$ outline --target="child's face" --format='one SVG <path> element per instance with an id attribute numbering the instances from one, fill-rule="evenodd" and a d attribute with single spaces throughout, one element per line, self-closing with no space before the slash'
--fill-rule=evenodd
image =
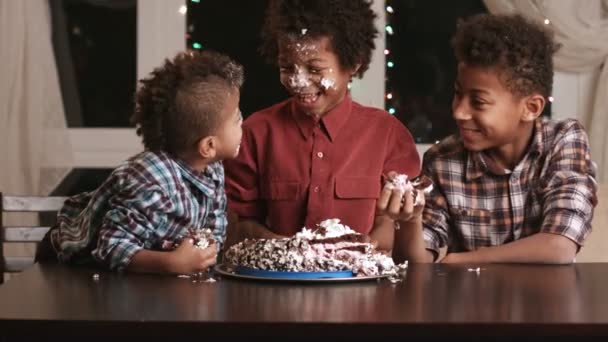
<path id="1" fill-rule="evenodd" d="M 217 140 L 217 144 L 216 159 L 220 160 L 230 158 L 235 158 L 238 154 L 242 136 L 242 124 L 243 120 L 239 106 L 239 102 L 240 94 L 238 90 L 233 90 L 228 93 L 227 99 L 221 114 L 223 122 L 220 125 L 216 134 Z"/>
<path id="2" fill-rule="evenodd" d="M 279 53 L 278 58 L 281 82 L 288 92 L 294 97 L 296 105 L 306 114 L 317 117 L 321 117 L 340 103 L 347 93 L 348 85 L 354 70 L 347 70 L 340 65 L 338 57 L 333 51 L 331 40 L 327 37 L 312 38 L 304 36 L 302 37 L 284 37 L 279 43 Z"/>
<path id="3" fill-rule="evenodd" d="M 526 123 L 524 116 L 526 107 L 524 98 L 513 95 L 503 84 L 499 78 L 499 74 L 495 69 L 471 66 L 461 63 L 458 67 L 458 72 L 452 105 L 453 115 L 458 125 L 465 148 L 472 151 L 481 151 L 489 149 L 497 149 L 510 144 L 521 142 L 529 132 L 523 127 Z"/>

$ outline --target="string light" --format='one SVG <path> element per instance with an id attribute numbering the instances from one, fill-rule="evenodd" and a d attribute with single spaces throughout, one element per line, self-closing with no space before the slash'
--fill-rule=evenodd
<path id="1" fill-rule="evenodd" d="M 192 45 L 193 48 L 196 49 L 202 49 L 202 44 L 198 43 L 199 42 L 194 42 Z"/>
<path id="2" fill-rule="evenodd" d="M 388 107 L 387 111 L 392 115 L 396 114 L 396 109 L 390 105 L 393 98 L 392 92 L 387 92 L 385 96 L 386 99 L 385 106 Z M 394 29 L 390 24 L 385 26 L 385 29 L 388 35 L 394 35 Z M 394 8 L 388 4 L 385 9 L 388 14 L 394 14 Z M 388 68 L 393 68 L 395 63 L 389 60 L 385 63 Z M 390 54 L 390 50 L 386 47 L 384 50 L 384 55 L 387 56 Z M 387 15 L 387 21 L 390 17 L 390 15 Z"/>
<path id="3" fill-rule="evenodd" d="M 548 100 L 549 102 L 553 102 L 554 101 L 554 97 L 550 96 L 549 95 Z"/>
<path id="4" fill-rule="evenodd" d="M 178 11 L 178 13 L 180 13 L 181 15 L 185 15 L 187 12 L 187 6 L 185 5 L 181 5 Z"/>
<path id="5" fill-rule="evenodd" d="M 550 20 L 549 19 L 545 19 L 544 22 L 545 25 L 549 25 L 550 24 Z"/>
<path id="6" fill-rule="evenodd" d="M 200 0 L 191 0 L 191 2 L 196 3 L 200 3 Z"/>

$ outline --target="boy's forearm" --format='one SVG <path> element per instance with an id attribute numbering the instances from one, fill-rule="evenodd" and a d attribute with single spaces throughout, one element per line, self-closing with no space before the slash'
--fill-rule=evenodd
<path id="1" fill-rule="evenodd" d="M 568 264 L 573 262 L 578 246 L 572 241 L 564 236 L 548 233 L 539 233 L 531 236 L 502 245 L 498 246 L 483 248 L 469 252 L 458 253 L 446 256 L 446 262 L 469 263 L 534 263 L 557 264 Z"/>
<path id="2" fill-rule="evenodd" d="M 426 249 L 426 246 L 423 237 L 422 223 L 421 219 L 417 219 L 406 222 L 398 221 L 399 229 L 395 231 L 395 239 L 393 256 L 396 262 L 399 263 L 406 261 L 416 263 L 432 263 L 434 260 L 434 256 L 432 252 Z"/>
<path id="3" fill-rule="evenodd" d="M 369 236 L 371 240 L 377 242 L 377 249 L 384 251 L 389 251 L 393 249 L 394 239 L 394 221 L 388 217 L 383 215 L 375 216 L 374 226 L 370 232 Z"/>
<path id="4" fill-rule="evenodd" d="M 173 273 L 170 261 L 169 252 L 154 251 L 142 249 L 134 254 L 126 270 L 130 272 L 145 273 Z"/>

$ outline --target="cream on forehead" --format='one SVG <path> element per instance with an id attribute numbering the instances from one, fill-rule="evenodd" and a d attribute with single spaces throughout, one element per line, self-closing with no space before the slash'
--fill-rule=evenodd
<path id="1" fill-rule="evenodd" d="M 290 50 L 300 55 L 309 55 L 314 53 L 318 53 L 319 49 L 319 43 L 315 41 L 310 39 L 310 37 L 305 37 L 306 33 L 309 29 L 302 29 L 302 34 L 299 36 L 292 34 L 287 35 L 286 43 L 285 47 Z"/>
<path id="2" fill-rule="evenodd" d="M 294 50 L 295 53 L 299 55 L 308 56 L 315 53 L 318 53 L 318 48 L 315 44 L 301 43 L 299 42 L 294 45 L 289 46 Z"/>

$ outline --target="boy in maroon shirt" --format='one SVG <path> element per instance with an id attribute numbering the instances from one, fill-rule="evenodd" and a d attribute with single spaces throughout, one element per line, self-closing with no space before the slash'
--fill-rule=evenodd
<path id="1" fill-rule="evenodd" d="M 420 160 L 410 133 L 401 122 L 383 110 L 364 106 L 352 101 L 347 87 L 353 77 L 362 77 L 369 65 L 377 31 L 374 25 L 375 16 L 368 1 L 358 0 L 327 1 L 323 0 L 285 0 L 270 2 L 263 30 L 261 52 L 280 68 L 280 80 L 291 96 L 288 100 L 255 113 L 244 122 L 241 150 L 237 159 L 225 163 L 227 192 L 230 210 L 238 215 L 239 223 L 228 232 L 228 239 L 239 241 L 245 238 L 273 238 L 293 235 L 304 227 L 313 227 L 322 220 L 336 218 L 360 233 L 367 234 L 383 249 L 392 249 L 394 229 L 393 220 L 376 214 L 376 203 L 381 190 L 382 176 L 392 171 L 417 177 L 420 170 Z"/>

